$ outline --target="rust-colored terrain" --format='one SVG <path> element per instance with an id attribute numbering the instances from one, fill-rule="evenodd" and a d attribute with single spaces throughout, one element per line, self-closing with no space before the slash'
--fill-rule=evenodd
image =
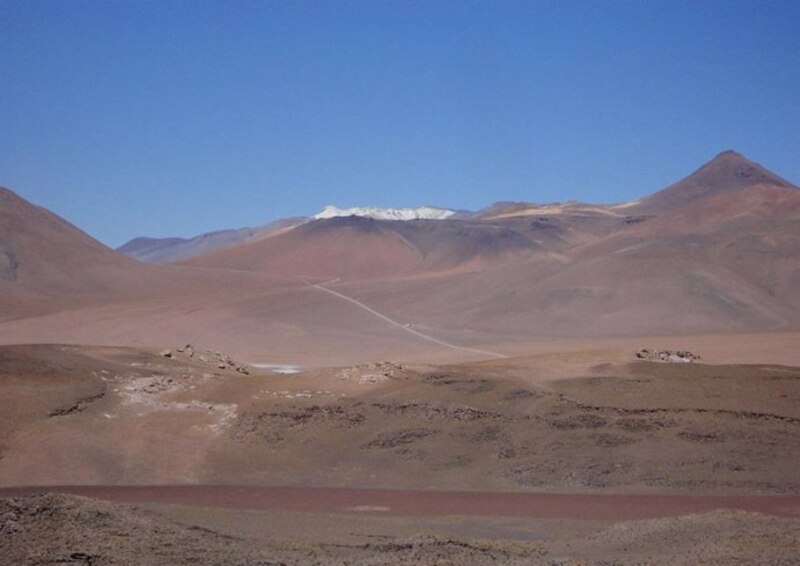
<path id="1" fill-rule="evenodd" d="M 689 563 L 696 552 L 787 559 L 800 511 L 795 465 L 800 455 L 800 370 L 782 365 L 742 366 L 678 365 L 643 362 L 600 363 L 603 353 L 574 352 L 447 366 L 408 366 L 387 363 L 335 368 L 287 376 L 269 373 L 242 374 L 230 364 L 221 369 L 213 354 L 171 358 L 138 350 L 57 346 L 17 346 L 2 348 L 0 384 L 2 404 L 0 482 L 5 486 L 36 486 L 121 502 L 107 505 L 71 498 L 30 499 L 43 488 L 7 489 L 6 544 L 14 556 L 38 532 L 56 532 L 30 557 L 90 555 L 99 563 L 131 563 L 151 528 L 171 544 L 147 556 L 154 562 L 189 560 L 197 554 L 216 564 L 263 560 L 314 561 L 404 561 L 401 547 L 413 553 L 406 560 L 547 563 L 572 540 L 567 557 L 594 558 L 597 547 L 619 558 L 626 555 L 605 533 L 625 526 L 625 544 L 646 544 L 651 560 L 676 555 Z M 123 545 L 110 545 L 98 534 L 120 521 L 137 533 Z M 692 539 L 695 528 L 717 532 L 714 543 Z M 150 505 L 147 513 L 120 505 L 122 501 Z M 742 548 L 741 529 L 760 535 Z M 239 509 L 251 518 L 244 525 L 239 514 L 223 509 Z M 383 545 L 366 544 L 380 533 Z M 630 560 L 644 558 L 638 545 Z M 315 538 L 320 523 L 326 525 L 323 536 Z M 543 377 L 551 366 L 557 379 Z M 372 516 L 368 526 L 359 517 Z"/>
<path id="2" fill-rule="evenodd" d="M 211 241 L 185 241 L 179 250 L 143 242 L 142 253 L 194 255 L 175 264 L 142 264 L 107 248 L 65 221 L 3 188 L 0 192 L 0 557 L 11 564 L 301 564 L 322 563 L 376 564 L 794 563 L 800 510 L 800 189 L 734 152 L 724 152 L 685 179 L 639 201 L 614 205 L 501 203 L 474 215 L 444 220 L 388 221 L 354 217 L 292 222 L 266 234 L 231 232 Z M 702 357 L 693 363 L 646 362 L 633 356 L 639 348 L 689 350 Z"/>

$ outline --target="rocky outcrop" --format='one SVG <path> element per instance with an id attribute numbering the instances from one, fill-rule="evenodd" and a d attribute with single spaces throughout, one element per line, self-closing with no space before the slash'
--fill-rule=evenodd
<path id="1" fill-rule="evenodd" d="M 376 362 L 344 368 L 338 372 L 338 379 L 346 381 L 352 381 L 360 384 L 377 383 L 395 379 L 401 379 L 406 377 L 405 368 L 403 365 L 391 362 L 385 361 L 383 362 Z"/>
<path id="2" fill-rule="evenodd" d="M 158 353 L 165 358 L 174 358 L 191 359 L 192 361 L 199 362 L 213 368 L 221 370 L 232 370 L 249 376 L 250 371 L 247 365 L 239 363 L 234 360 L 228 355 L 218 351 L 206 350 L 196 350 L 193 345 L 188 344 L 175 350 L 167 349 Z"/>
<path id="3" fill-rule="evenodd" d="M 641 360 L 648 361 L 672 363 L 692 363 L 702 358 L 690 351 L 668 350 L 658 350 L 642 349 L 635 353 L 635 358 Z"/>

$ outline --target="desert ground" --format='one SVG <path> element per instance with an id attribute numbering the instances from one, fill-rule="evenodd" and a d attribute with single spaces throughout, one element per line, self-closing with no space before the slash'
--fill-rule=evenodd
<path id="1" fill-rule="evenodd" d="M 791 334 L 758 340 L 731 339 L 732 363 L 724 363 L 725 348 L 709 349 L 711 363 L 662 363 L 636 360 L 631 340 L 543 343 L 526 355 L 435 364 L 379 362 L 282 374 L 244 366 L 225 354 L 196 346 L 164 352 L 131 348 L 58 345 L 4 346 L 0 351 L 0 462 L 2 555 L 9 563 L 164 564 L 382 563 L 483 564 L 795 563 L 800 521 L 800 489 L 796 468 L 800 453 L 800 368 L 785 364 Z"/>
<path id="2" fill-rule="evenodd" d="M 185 238 L 137 238 L 122 249 L 147 264 L 110 249 L 65 220 L 0 187 L 0 562 L 11 564 L 753 564 L 797 564 L 800 541 L 800 194 L 799 188 L 734 151 L 724 151 L 689 176 L 657 192 L 627 203 L 501 203 L 441 220 L 364 217 L 296 218 L 257 228 L 243 228 Z"/>

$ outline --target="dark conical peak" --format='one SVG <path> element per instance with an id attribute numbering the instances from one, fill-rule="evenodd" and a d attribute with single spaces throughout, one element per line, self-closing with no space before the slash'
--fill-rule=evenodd
<path id="1" fill-rule="evenodd" d="M 760 183 L 791 187 L 792 184 L 776 175 L 760 165 L 750 160 L 741 154 L 733 150 L 727 150 L 720 153 L 684 180 L 682 182 L 690 180 L 696 177 L 701 177 L 697 180 L 713 186 L 726 185 L 732 189 L 736 189 Z"/>
<path id="2" fill-rule="evenodd" d="M 648 197 L 642 201 L 642 208 L 656 212 L 661 212 L 678 208 L 703 198 L 719 194 L 733 192 L 760 184 L 791 188 L 797 187 L 732 149 L 720 153 L 687 177 Z"/>
<path id="3" fill-rule="evenodd" d="M 732 149 L 721 151 L 712 161 L 719 159 L 731 158 L 732 159 L 741 159 L 749 161 L 746 157 L 736 151 Z"/>
<path id="4" fill-rule="evenodd" d="M 706 166 L 714 164 L 715 165 L 729 167 L 749 167 L 756 168 L 761 167 L 740 153 L 734 150 L 726 150 L 716 155 L 715 157 L 705 164 Z"/>

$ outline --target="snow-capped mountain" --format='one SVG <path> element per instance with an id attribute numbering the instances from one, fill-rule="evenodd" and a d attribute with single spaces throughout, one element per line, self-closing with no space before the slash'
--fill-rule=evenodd
<path id="1" fill-rule="evenodd" d="M 427 206 L 412 208 L 389 208 L 367 207 L 341 208 L 330 205 L 324 208 L 323 211 L 313 216 L 312 219 L 325 219 L 337 217 L 357 216 L 383 220 L 407 220 L 430 219 L 438 220 L 450 218 L 456 214 L 456 211 L 445 209 Z"/>

